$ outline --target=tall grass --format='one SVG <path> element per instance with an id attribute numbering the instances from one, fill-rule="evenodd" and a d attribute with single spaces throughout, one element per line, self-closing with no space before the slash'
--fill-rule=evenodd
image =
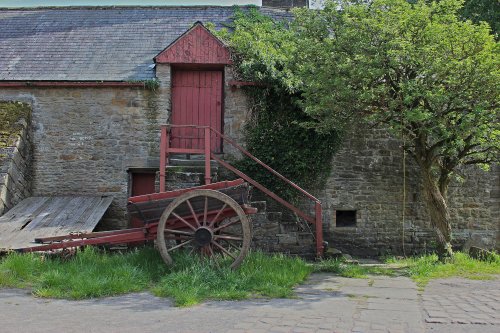
<path id="1" fill-rule="evenodd" d="M 261 296 L 270 297 L 290 297 L 293 293 L 293 287 L 307 278 L 312 269 L 301 258 L 292 258 L 281 255 L 266 255 L 260 252 L 254 252 L 249 255 L 238 270 L 230 270 L 227 265 L 214 266 L 213 262 L 190 257 L 182 254 L 175 258 L 176 263 L 170 274 L 164 276 L 153 290 L 156 295 L 161 296 L 172 297 L 178 306 L 186 306 L 195 304 L 207 299 L 224 300 L 235 300 Z M 196 261 L 194 265 L 192 260 Z"/>
<path id="2" fill-rule="evenodd" d="M 152 289 L 155 295 L 172 297 L 177 305 L 185 306 L 195 304 L 207 299 L 241 299 L 253 296 L 286 297 L 293 295 L 293 287 L 307 278 L 312 269 L 301 259 L 288 257 L 281 255 L 268 255 L 258 252 L 250 253 L 240 268 L 234 271 L 228 268 L 229 264 L 220 258 L 209 260 L 181 253 L 174 257 L 175 264 L 170 268 L 165 265 L 156 250 L 147 247 L 124 253 L 106 253 L 89 246 L 70 259 L 49 258 L 35 254 L 10 254 L 0 261 L 0 287 L 31 288 L 34 295 L 44 297 L 79 299 L 107 296 Z"/>
<path id="3" fill-rule="evenodd" d="M 490 259 L 485 261 L 474 259 L 462 252 L 456 252 L 452 258 L 445 262 L 441 262 L 435 254 L 398 260 L 389 258 L 388 263 L 397 263 L 403 266 L 406 273 L 415 280 L 420 287 L 424 286 L 432 279 L 454 277 L 461 277 L 469 279 L 491 279 L 500 274 L 500 256 L 494 253 Z"/>
<path id="4" fill-rule="evenodd" d="M 489 261 L 478 261 L 462 253 L 456 253 L 454 259 L 442 264 L 435 255 L 399 260 L 392 259 L 388 261 L 401 268 L 396 271 L 392 268 L 355 265 L 336 260 L 324 260 L 311 265 L 299 258 L 291 258 L 280 254 L 271 255 L 255 252 L 250 253 L 238 270 L 230 270 L 227 260 L 216 257 L 210 260 L 180 252 L 174 256 L 174 266 L 167 267 L 155 249 L 147 247 L 123 253 L 108 253 L 89 247 L 67 260 L 55 257 L 47 257 L 37 254 L 10 254 L 0 260 L 0 287 L 30 288 L 34 295 L 41 297 L 80 299 L 116 295 L 132 292 L 151 290 L 155 295 L 172 298 L 177 306 L 189 306 L 209 299 L 218 300 L 237 300 L 252 297 L 293 297 L 293 287 L 305 280 L 311 272 L 329 272 L 346 277 L 366 278 L 370 275 L 406 275 L 411 277 L 422 287 L 431 279 L 455 276 L 476 279 L 488 279 L 500 274 L 500 256 L 495 254 Z"/>
<path id="5" fill-rule="evenodd" d="M 35 254 L 9 254 L 0 264 L 0 286 L 31 288 L 34 295 L 44 297 L 79 299 L 121 294 L 129 292 L 144 290 L 153 281 L 166 271 L 166 267 L 153 249 L 145 248 L 123 254 L 105 254 L 89 246 L 69 260 L 57 258 L 48 258 Z"/>
<path id="6" fill-rule="evenodd" d="M 382 275 L 393 276 L 398 274 L 394 269 L 383 267 L 365 266 L 356 264 L 348 263 L 341 259 L 327 259 L 315 263 L 314 268 L 314 272 L 324 272 L 333 273 L 339 275 L 343 277 L 354 278 L 369 278 L 370 275 Z"/>

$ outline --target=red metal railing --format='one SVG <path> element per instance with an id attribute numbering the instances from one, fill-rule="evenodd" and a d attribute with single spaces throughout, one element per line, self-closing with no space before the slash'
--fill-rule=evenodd
<path id="1" fill-rule="evenodd" d="M 221 165 L 245 180 L 252 185 L 285 207 L 315 226 L 316 250 L 316 256 L 321 257 L 323 253 L 322 210 L 321 202 L 315 197 L 254 156 L 239 145 L 233 140 L 212 128 L 207 126 L 187 125 L 161 125 L 161 132 L 160 155 L 160 192 L 165 192 L 166 169 L 168 162 L 168 157 L 171 153 L 194 154 L 203 154 L 205 158 L 205 184 L 210 184 L 211 180 L 211 159 L 215 160 Z M 268 171 L 295 189 L 314 203 L 314 217 L 308 214 L 282 198 L 267 188 L 216 155 L 211 149 L 215 138 L 215 142 L 227 143 L 263 167 Z M 175 133 L 175 129 L 185 129 L 187 128 L 191 129 L 189 138 Z M 182 147 L 171 146 L 171 142 L 182 143 Z M 185 131 L 177 131 L 180 133 Z"/>

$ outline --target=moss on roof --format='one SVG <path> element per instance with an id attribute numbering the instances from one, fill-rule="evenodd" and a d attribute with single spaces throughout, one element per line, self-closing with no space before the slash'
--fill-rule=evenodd
<path id="1" fill-rule="evenodd" d="M 19 102 L 0 102 L 0 149 L 14 146 L 18 137 L 28 122 L 31 114 L 31 109 L 28 104 Z"/>

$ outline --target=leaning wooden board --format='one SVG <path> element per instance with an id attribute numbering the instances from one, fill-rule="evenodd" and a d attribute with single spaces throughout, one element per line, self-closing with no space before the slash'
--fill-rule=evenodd
<path id="1" fill-rule="evenodd" d="M 15 249 L 32 246 L 35 238 L 47 237 L 65 235 L 74 232 L 92 232 L 112 202 L 113 198 L 104 196 L 67 196 L 65 197 L 31 197 L 24 200 L 0 217 L 0 251 Z"/>

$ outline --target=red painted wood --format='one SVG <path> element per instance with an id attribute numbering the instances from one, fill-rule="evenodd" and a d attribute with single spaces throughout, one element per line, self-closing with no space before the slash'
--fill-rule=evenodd
<path id="1" fill-rule="evenodd" d="M 155 63 L 186 64 L 232 64 L 232 62 L 229 50 L 222 42 L 200 23 L 197 23 L 159 54 L 155 58 Z"/>
<path id="2" fill-rule="evenodd" d="M 168 156 L 167 156 L 169 149 L 169 141 L 170 143 L 167 126 L 163 125 L 161 126 L 160 143 L 160 163 L 159 178 L 160 184 L 159 188 L 161 193 L 165 191 L 166 172 L 166 168 L 168 161 Z"/>
<path id="3" fill-rule="evenodd" d="M 172 77 L 172 119 L 171 123 L 174 125 L 189 125 L 208 126 L 220 132 L 222 131 L 222 71 L 192 71 L 174 70 Z M 172 128 L 171 135 L 171 148 L 194 149 L 204 149 L 204 132 L 202 128 L 194 128 L 186 127 L 184 128 Z M 213 135 L 210 146 L 214 152 L 221 152 L 221 139 Z"/>
<path id="4" fill-rule="evenodd" d="M 132 196 L 137 196 L 147 194 L 155 193 L 155 173 L 132 173 Z"/>
<path id="5" fill-rule="evenodd" d="M 173 198 L 177 197 L 189 191 L 194 190 L 201 189 L 218 190 L 230 187 L 237 186 L 244 184 L 244 179 L 237 179 L 232 181 L 223 181 L 207 185 L 203 185 L 195 187 L 164 192 L 162 193 L 154 193 L 133 197 L 128 198 L 128 201 L 134 203 L 139 203 L 149 201 L 159 200 Z"/>
<path id="6" fill-rule="evenodd" d="M 155 173 L 132 173 L 132 196 L 138 196 L 148 194 L 155 193 Z M 138 218 L 133 217 L 130 218 L 129 227 L 134 228 L 139 228 L 144 226 L 144 222 Z M 130 245 L 138 245 L 142 244 L 142 242 L 134 242 Z"/>

